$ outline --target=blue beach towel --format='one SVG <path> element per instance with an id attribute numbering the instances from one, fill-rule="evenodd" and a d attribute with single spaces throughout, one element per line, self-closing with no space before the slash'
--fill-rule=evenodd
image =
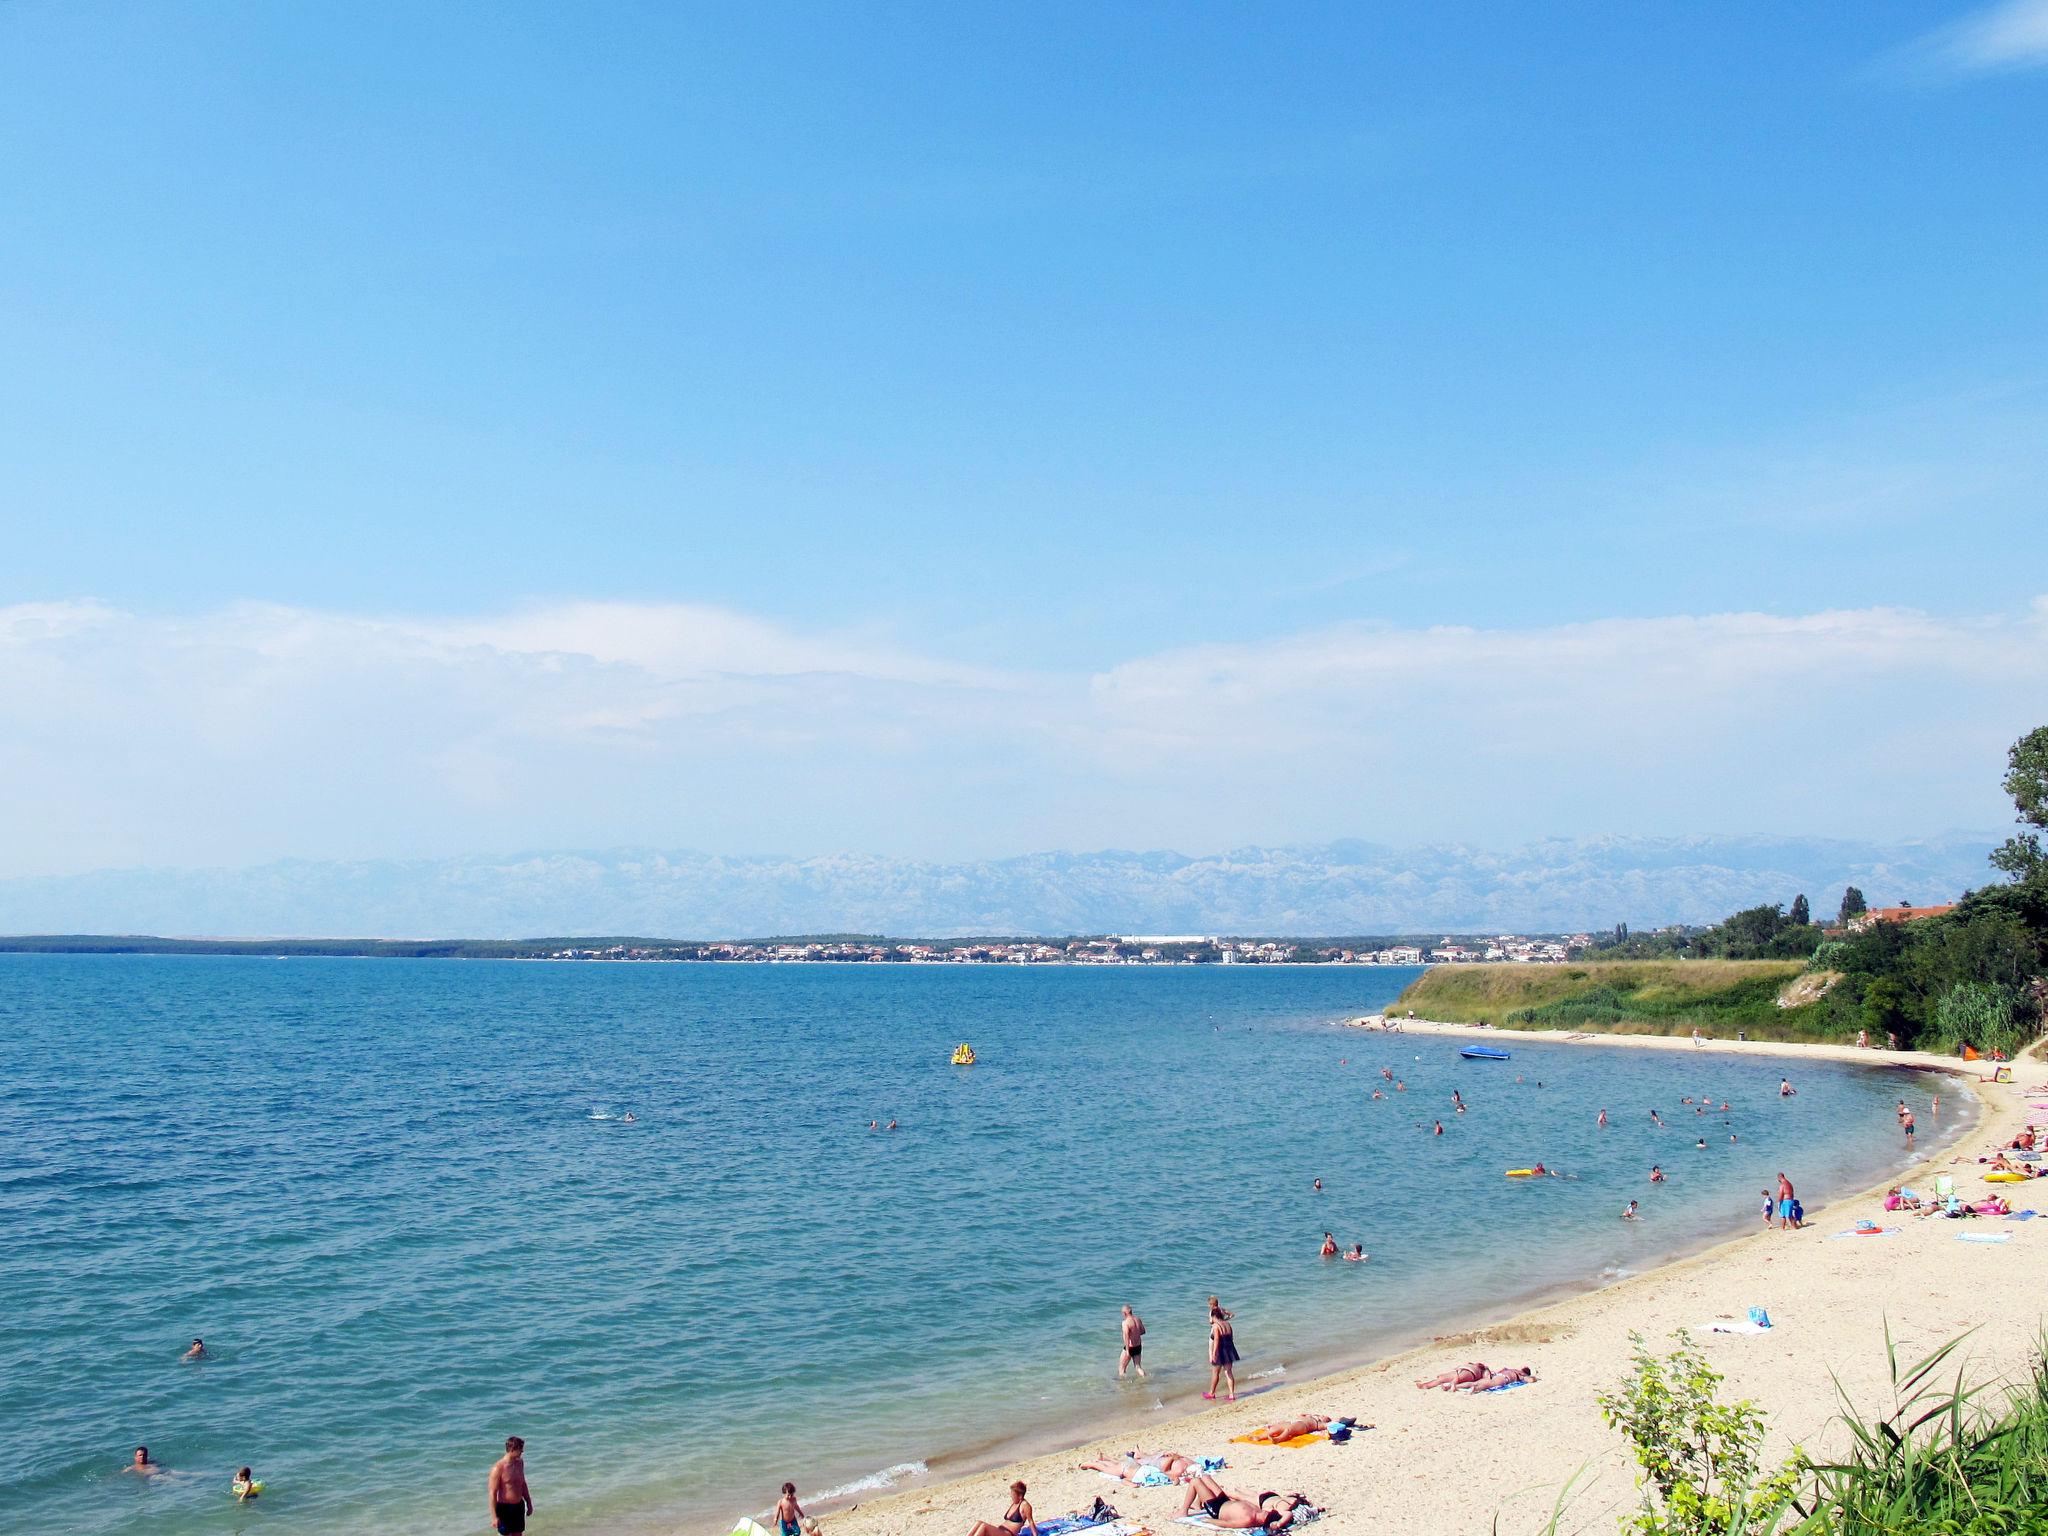
<path id="1" fill-rule="evenodd" d="M 1496 1386 L 1479 1390 L 1486 1393 L 1492 1393 L 1529 1385 L 1531 1384 L 1528 1380 L 1524 1379 L 1501 1384 Z"/>
<path id="2" fill-rule="evenodd" d="M 2007 1242 L 2012 1235 L 2009 1231 L 1994 1233 L 1957 1233 L 1956 1240 L 1961 1242 L 1995 1244 Z"/>
<path id="3" fill-rule="evenodd" d="M 2010 1213 L 2006 1219 L 2010 1221 L 2022 1221 L 2035 1218 L 2040 1213 L 2032 1208 Z"/>

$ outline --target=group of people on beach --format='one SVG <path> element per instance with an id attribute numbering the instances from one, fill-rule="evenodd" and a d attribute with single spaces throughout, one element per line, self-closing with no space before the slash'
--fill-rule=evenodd
<path id="1" fill-rule="evenodd" d="M 1226 1401 L 1234 1401 L 1236 1393 L 1234 1369 L 1240 1357 L 1234 1337 L 1234 1314 L 1213 1295 L 1208 1298 L 1209 1332 L 1208 1357 L 1211 1373 L 1208 1389 L 1203 1394 L 1204 1400 L 1215 1400 L 1221 1387 Z M 1139 1379 L 1145 1376 L 1142 1361 L 1146 1325 L 1129 1304 L 1121 1307 L 1117 1376 L 1121 1378 L 1133 1371 Z"/>

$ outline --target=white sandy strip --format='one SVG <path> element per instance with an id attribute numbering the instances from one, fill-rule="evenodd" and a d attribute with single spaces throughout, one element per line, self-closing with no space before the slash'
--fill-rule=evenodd
<path id="1" fill-rule="evenodd" d="M 1539 1530 L 1571 1482 L 1564 1530 L 1612 1532 L 1616 1514 L 1636 1501 L 1632 1468 L 1618 1438 L 1601 1423 L 1593 1397 L 1624 1376 L 1634 1330 L 1658 1346 L 1684 1326 L 1728 1379 L 1726 1390 L 1760 1402 L 1771 1416 L 1773 1457 L 1799 1444 L 1820 1452 L 1838 1435 L 1835 1375 L 1866 1410 L 1888 1406 L 1886 1324 L 1907 1359 L 1975 1328 L 1967 1348 L 1978 1376 L 2024 1375 L 2043 1321 L 2039 1278 L 2048 1259 L 2048 1218 L 2022 1223 L 1884 1217 L 1879 1189 L 1811 1213 L 1803 1233 L 1759 1232 L 1640 1276 L 1386 1361 L 1145 1428 L 942 1484 L 918 1488 L 824 1516 L 825 1536 L 964 1536 L 975 1521 L 1000 1517 L 1009 1481 L 1022 1477 L 1043 1516 L 1085 1506 L 1099 1494 L 1165 1536 L 1179 1507 L 1179 1491 L 1117 1488 L 1075 1467 L 1076 1460 L 1133 1445 L 1229 1456 L 1231 1488 L 1303 1490 L 1329 1511 L 1315 1532 L 1443 1536 L 1499 1530 L 1507 1536 Z M 1946 1169 L 1971 1198 L 1999 1190 L 2025 1209 L 2029 1186 L 1983 1184 L 1974 1161 L 1980 1150 L 2011 1140 L 2048 1084 L 2048 1067 L 2016 1063 L 2014 1087 L 1958 1078 L 1954 1092 L 1976 1091 L 1985 1114 L 1965 1141 L 1916 1168 L 1905 1182 L 1923 1188 Z M 1403 1021 L 1405 1031 L 1505 1040 L 1564 1039 L 1599 1045 L 1842 1060 L 1958 1071 L 1954 1059 L 1847 1047 L 1718 1042 L 1695 1048 L 1686 1038 L 1549 1034 Z M 1347 1445 L 1283 1449 L 1227 1444 L 1231 1436 L 1294 1411 L 1355 1415 L 1378 1426 Z M 1482 1397 L 1416 1390 L 1411 1381 L 1469 1359 L 1535 1367 L 1537 1385 Z M 1719 1317 L 1742 1318 L 1751 1305 L 1767 1306 L 1776 1326 L 1755 1336 L 1709 1334 L 1702 1326 Z M 1861 1218 L 1891 1222 L 1896 1237 L 1829 1240 Z M 1958 1243 L 1962 1232 L 2011 1231 L 2004 1244 Z M 1923 1135 L 1938 1134 L 1923 1112 Z"/>

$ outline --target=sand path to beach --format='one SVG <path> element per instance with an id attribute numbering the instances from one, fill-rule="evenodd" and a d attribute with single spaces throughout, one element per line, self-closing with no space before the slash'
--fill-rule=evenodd
<path id="1" fill-rule="evenodd" d="M 1798 1444 L 1823 1454 L 1839 1434 L 1837 1381 L 1868 1411 L 1889 1405 L 1886 1329 L 1909 1360 L 1974 1329 L 1966 1348 L 1976 1377 L 2025 1376 L 2043 1323 L 2040 1278 L 2048 1258 L 2048 1222 L 1885 1217 L 1880 1189 L 1811 1212 L 1803 1233 L 1758 1232 L 1640 1276 L 1376 1363 L 1107 1439 L 825 1514 L 825 1536 L 964 1536 L 975 1521 L 1000 1518 L 1010 1480 L 1022 1477 L 1042 1518 L 1087 1505 L 1099 1494 L 1161 1536 L 1174 1536 L 1180 1491 L 1134 1489 L 1076 1468 L 1077 1460 L 1134 1446 L 1227 1456 L 1226 1486 L 1304 1492 L 1328 1512 L 1315 1531 L 1454 1536 L 1498 1530 L 1508 1536 L 1542 1529 L 1569 1481 L 1573 1485 L 1562 1530 L 1607 1532 L 1638 1496 L 1622 1442 L 1602 1424 L 1594 1397 L 1623 1378 L 1635 1330 L 1662 1348 L 1673 1329 L 1688 1328 L 1726 1381 L 1725 1393 L 1753 1398 L 1769 1413 L 1773 1459 Z M 1977 1093 L 1983 1114 L 1971 1133 L 1906 1176 L 1910 1187 L 1930 1189 L 1938 1172 L 1953 1172 L 1966 1199 L 2001 1191 L 2024 1210 L 2030 1186 L 1985 1184 L 1976 1156 L 2011 1139 L 2030 1117 L 2029 1098 L 2048 1103 L 2048 1066 L 2018 1062 L 2012 1086 L 1952 1078 L 1941 1093 Z M 1404 1021 L 1406 1031 L 1493 1039 L 1563 1038 L 1603 1047 L 1772 1055 L 1958 1070 L 1953 1058 L 1837 1047 L 1592 1035 L 1542 1035 Z M 1231 1436 L 1295 1411 L 1354 1416 L 1377 1427 L 1345 1444 L 1286 1449 L 1229 1444 Z M 1538 1384 L 1484 1396 L 1417 1391 L 1411 1381 L 1471 1359 L 1535 1367 Z M 1767 1307 L 1775 1326 L 1760 1336 L 1710 1334 L 1713 1319 L 1742 1319 L 1751 1305 Z M 1896 1237 L 1830 1239 L 1862 1217 L 1900 1228 Z M 1960 1235 L 2005 1232 L 2003 1244 L 1959 1242 Z"/>

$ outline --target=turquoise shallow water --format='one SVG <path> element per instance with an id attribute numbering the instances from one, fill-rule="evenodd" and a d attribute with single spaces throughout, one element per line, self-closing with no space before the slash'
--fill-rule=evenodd
<path id="1" fill-rule="evenodd" d="M 1202 1384 L 1203 1297 L 1216 1291 L 1238 1310 L 1245 1385 L 1271 1383 L 1518 1299 L 1639 1267 L 1753 1221 L 1759 1188 L 1783 1165 L 1810 1198 L 1873 1180 L 1901 1160 L 1890 1105 L 1904 1094 L 1929 1126 L 1926 1086 L 1908 1075 L 1801 1064 L 1797 1099 L 1778 1100 L 1776 1063 L 1524 1044 L 1509 1065 L 1460 1062 L 1453 1043 L 1332 1028 L 1390 998 L 1412 973 L 1355 970 L 633 966 L 442 962 L 0 956 L 0 1529 L 92 1533 L 484 1529 L 482 1478 L 505 1433 L 526 1435 L 541 1532 L 720 1530 L 791 1476 L 809 1493 L 881 1471 L 1178 1405 Z M 1113 1383 L 1117 1306 L 1128 1299 L 1148 1318 L 1148 1384 Z M 260 1505 L 236 1509 L 224 1489 L 245 1460 L 271 1485 Z M 175 1473 L 146 1486 L 117 1472 L 138 1441 Z M 1314 1259 L 1324 1229 L 1373 1252 L 1365 1267 Z M 1531 1184 L 1500 1173 L 1539 1158 L 1578 1177 Z M 1371 1102 L 1379 1065 L 1395 1068 L 1409 1091 Z M 1735 1109 L 1699 1118 L 1679 1100 L 1705 1090 Z M 982 1052 L 971 1071 L 945 1063 L 960 1038 Z M 195 1333 L 218 1358 L 177 1363 Z M 1636 1227 L 1614 1219 L 1631 1195 L 1648 1211 Z"/>

